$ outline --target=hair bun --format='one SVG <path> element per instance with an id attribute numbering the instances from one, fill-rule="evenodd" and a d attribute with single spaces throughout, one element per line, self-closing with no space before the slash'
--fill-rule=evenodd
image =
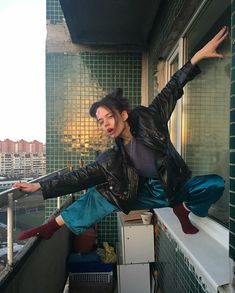
<path id="1" fill-rule="evenodd" d="M 127 111 L 128 113 L 130 112 L 130 108 L 129 103 L 127 98 L 123 97 L 123 89 L 121 88 L 116 88 L 114 91 L 101 98 L 101 99 L 94 103 L 92 105 L 89 112 L 92 117 L 96 117 L 96 112 L 99 107 L 105 107 L 109 109 L 113 112 L 117 111 L 117 112 L 121 113 L 123 111 Z"/>
<path id="2" fill-rule="evenodd" d="M 123 89 L 121 88 L 116 88 L 114 92 L 115 96 L 118 97 L 122 97 L 123 95 Z"/>

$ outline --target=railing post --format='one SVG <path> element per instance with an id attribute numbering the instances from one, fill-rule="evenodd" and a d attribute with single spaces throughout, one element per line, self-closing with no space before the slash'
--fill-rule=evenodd
<path id="1" fill-rule="evenodd" d="M 57 197 L 57 209 L 60 209 L 61 205 L 61 201 L 60 197 Z"/>
<path id="2" fill-rule="evenodd" d="M 61 205 L 61 198 L 59 197 L 57 197 L 57 209 L 60 209 Z M 57 176 L 60 176 L 60 172 L 56 173 L 59 175 Z"/>
<path id="3" fill-rule="evenodd" d="M 7 217 L 7 263 L 9 267 L 12 267 L 13 265 L 13 193 L 8 193 L 8 198 Z"/>

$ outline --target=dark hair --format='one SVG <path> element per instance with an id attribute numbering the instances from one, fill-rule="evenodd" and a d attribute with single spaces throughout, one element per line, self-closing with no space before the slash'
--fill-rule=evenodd
<path id="1" fill-rule="evenodd" d="M 123 96 L 123 91 L 121 88 L 117 88 L 116 90 L 111 93 L 108 94 L 96 102 L 91 105 L 89 112 L 92 117 L 96 117 L 96 112 L 99 107 L 104 106 L 102 107 L 106 107 L 109 109 L 113 112 L 117 111 L 120 113 L 125 110 L 129 113 L 130 112 L 130 108 L 128 99 L 124 97 Z"/>

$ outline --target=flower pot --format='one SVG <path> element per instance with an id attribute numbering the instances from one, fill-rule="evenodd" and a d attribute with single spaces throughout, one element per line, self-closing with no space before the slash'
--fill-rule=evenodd
<path id="1" fill-rule="evenodd" d="M 96 242 L 97 234 L 96 228 L 94 227 L 92 228 L 90 228 L 81 234 L 74 237 L 73 247 L 73 251 L 75 252 L 84 253 L 89 253 L 93 248 Z"/>

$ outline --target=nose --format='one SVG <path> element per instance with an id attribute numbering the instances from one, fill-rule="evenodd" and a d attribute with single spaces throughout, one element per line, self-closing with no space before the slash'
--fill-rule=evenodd
<path id="1" fill-rule="evenodd" d="M 105 128 L 107 128 L 109 126 L 109 122 L 107 118 L 106 120 L 105 118 L 104 123 Z"/>

